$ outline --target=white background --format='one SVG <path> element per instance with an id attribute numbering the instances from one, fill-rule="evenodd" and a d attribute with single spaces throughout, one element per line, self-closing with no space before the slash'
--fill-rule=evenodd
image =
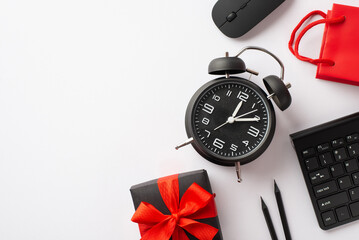
<path id="1" fill-rule="evenodd" d="M 171 174 L 201 169 L 208 171 L 213 190 L 217 193 L 216 201 L 224 239 L 262 240 L 270 238 L 261 210 L 259 197 L 263 196 L 269 208 L 280 240 L 284 238 L 273 192 L 273 178 L 277 181 L 281 190 L 293 239 L 341 239 L 359 235 L 358 222 L 329 231 L 323 231 L 318 226 L 295 153 L 289 141 L 288 134 L 358 111 L 358 87 L 315 79 L 316 66 L 298 61 L 289 51 L 287 45 L 292 30 L 304 15 L 314 9 L 329 10 L 333 2 L 328 0 L 288 0 L 241 39 L 228 39 L 216 28 L 211 18 L 211 10 L 216 1 L 183 1 L 67 0 L 59 1 L 37 0 L 1 0 L 0 5 L 0 240 L 97 239 L 115 240 L 140 238 L 137 225 L 129 221 L 134 211 L 129 189 L 132 185 Z M 233 55 L 246 45 L 257 45 L 272 51 L 282 59 L 286 67 L 285 80 L 292 83 L 293 105 L 283 113 L 277 107 L 277 129 L 271 145 L 259 159 L 243 167 L 243 183 L 237 184 L 234 168 L 217 166 L 201 158 L 190 145 L 176 152 L 173 147 L 187 139 L 184 126 L 185 109 L 193 93 L 202 85 L 215 77 L 207 74 L 208 63 L 214 58 L 223 56 L 225 51 Z M 261 78 L 271 74 L 279 74 L 279 68 L 274 60 L 264 54 L 253 52 L 242 56 L 248 67 L 259 71 L 260 75 L 251 79 L 262 87 Z M 323 26 L 311 30 L 302 40 L 301 51 L 304 55 L 315 57 L 319 55 Z M 341 0 L 340 3 L 359 6 L 357 0 Z"/>

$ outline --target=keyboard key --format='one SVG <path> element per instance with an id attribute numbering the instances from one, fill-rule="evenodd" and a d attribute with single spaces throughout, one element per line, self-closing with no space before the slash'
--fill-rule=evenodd
<path id="1" fill-rule="evenodd" d="M 340 138 L 332 141 L 332 145 L 334 148 L 337 147 L 344 145 L 344 139 L 342 138 Z"/>
<path id="2" fill-rule="evenodd" d="M 331 182 L 324 183 L 317 186 L 313 187 L 314 193 L 316 197 L 321 197 L 326 195 L 329 194 L 336 192 L 338 189 L 336 184 L 335 181 L 329 181 Z"/>
<path id="3" fill-rule="evenodd" d="M 336 214 L 337 216 L 339 221 L 343 221 L 349 219 L 350 217 L 350 215 L 347 207 L 345 206 L 341 207 L 336 209 Z"/>
<path id="4" fill-rule="evenodd" d="M 359 187 L 354 188 L 349 190 L 349 194 L 351 198 L 351 200 L 354 200 L 352 201 L 359 199 Z"/>
<path id="5" fill-rule="evenodd" d="M 347 172 L 351 172 L 359 169 L 358 162 L 356 159 L 352 159 L 350 160 L 349 160 L 345 162 L 344 161 L 344 165 L 345 167 Z"/>
<path id="6" fill-rule="evenodd" d="M 353 181 L 355 185 L 358 185 L 359 183 L 359 172 L 355 173 L 353 173 L 352 176 Z"/>
<path id="7" fill-rule="evenodd" d="M 325 153 L 321 154 L 320 153 L 319 158 L 320 162 L 322 166 L 325 166 L 334 162 L 333 159 L 333 158 L 330 152 Z"/>
<path id="8" fill-rule="evenodd" d="M 347 154 L 345 148 L 340 148 L 336 150 L 334 150 L 334 156 L 337 162 L 338 161 L 339 161 L 347 159 Z"/>
<path id="9" fill-rule="evenodd" d="M 359 202 L 357 202 L 349 205 L 351 212 L 354 217 L 359 216 Z"/>
<path id="10" fill-rule="evenodd" d="M 305 160 L 305 163 L 308 171 L 311 171 L 319 167 L 319 165 L 316 157 L 311 157 L 313 158 L 309 158 Z"/>
<path id="11" fill-rule="evenodd" d="M 317 148 L 318 152 L 322 152 L 326 151 L 330 149 L 330 147 L 329 143 L 324 143 L 317 146 Z"/>
<path id="12" fill-rule="evenodd" d="M 348 148 L 349 156 L 352 157 L 359 155 L 359 143 L 354 143 L 356 144 L 349 145 Z"/>
<path id="13" fill-rule="evenodd" d="M 302 154 L 304 158 L 309 157 L 315 154 L 315 152 L 314 148 L 309 148 L 307 149 L 303 151 L 302 150 Z"/>
<path id="14" fill-rule="evenodd" d="M 338 164 L 331 166 L 330 169 L 333 177 L 336 177 L 341 175 L 344 174 L 344 170 L 342 165 L 341 164 Z"/>
<path id="15" fill-rule="evenodd" d="M 323 221 L 325 226 L 328 226 L 336 223 L 336 221 L 333 211 L 329 211 L 324 213 L 323 212 L 322 217 Z"/>
<path id="16" fill-rule="evenodd" d="M 315 171 L 309 174 L 310 179 L 312 183 L 313 184 L 317 184 L 325 181 L 330 178 L 329 172 L 327 168 L 326 168 Z"/>
<path id="17" fill-rule="evenodd" d="M 339 177 L 338 182 L 340 189 L 343 189 L 348 188 L 352 186 L 351 181 L 349 176 L 345 176 L 345 177 L 340 178 Z"/>
<path id="18" fill-rule="evenodd" d="M 346 137 L 347 142 L 349 143 L 354 141 L 359 140 L 359 134 L 357 133 L 350 135 Z"/>
<path id="19" fill-rule="evenodd" d="M 324 211 L 329 209 L 334 208 L 340 205 L 348 202 L 349 200 L 346 192 L 341 192 L 325 198 L 318 200 L 319 209 L 322 211 Z"/>

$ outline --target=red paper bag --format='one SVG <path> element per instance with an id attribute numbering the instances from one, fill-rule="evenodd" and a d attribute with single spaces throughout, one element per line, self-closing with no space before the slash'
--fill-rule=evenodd
<path id="1" fill-rule="evenodd" d="M 305 16 L 293 31 L 288 45 L 291 52 L 299 59 L 317 65 L 317 69 L 316 78 L 355 85 L 359 85 L 359 73 L 358 69 L 359 61 L 359 8 L 345 5 L 333 4 L 332 10 L 328 10 L 328 15 L 321 11 L 314 11 Z M 322 43 L 320 56 L 317 60 L 302 56 L 298 52 L 299 44 L 301 39 L 306 32 L 313 27 L 321 23 L 325 23 L 325 28 Z M 315 15 L 319 15 L 324 18 L 311 23 L 304 27 L 295 40 L 295 34 L 307 19 Z M 293 47 L 293 41 L 294 43 L 294 50 Z"/>

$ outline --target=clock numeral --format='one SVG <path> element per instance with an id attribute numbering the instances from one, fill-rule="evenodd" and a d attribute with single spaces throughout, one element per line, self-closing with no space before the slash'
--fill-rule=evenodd
<path id="1" fill-rule="evenodd" d="M 219 98 L 221 97 L 217 95 L 213 95 L 212 99 L 213 99 L 218 102 L 218 100 L 219 102 L 221 98 Z"/>
<path id="2" fill-rule="evenodd" d="M 208 139 L 211 133 L 210 131 L 206 130 L 204 131 L 207 133 L 207 137 Z"/>
<path id="3" fill-rule="evenodd" d="M 212 113 L 214 109 L 215 108 L 211 105 L 207 103 L 205 103 L 203 108 L 201 109 L 204 111 L 210 114 L 212 114 Z"/>
<path id="4" fill-rule="evenodd" d="M 204 117 L 202 120 L 202 122 L 204 125 L 208 125 L 210 121 L 209 119 Z"/>
<path id="5" fill-rule="evenodd" d="M 254 127 L 252 126 L 251 125 L 247 133 L 248 134 L 254 137 L 257 137 L 258 136 L 260 131 Z"/>
<path id="6" fill-rule="evenodd" d="M 242 141 L 242 143 L 247 147 L 249 143 L 249 141 L 247 140 Z"/>
<path id="7" fill-rule="evenodd" d="M 216 138 L 213 143 L 213 146 L 218 147 L 216 148 L 222 149 L 225 143 L 225 142 L 217 138 Z"/>
<path id="8" fill-rule="evenodd" d="M 237 151 L 238 147 L 237 145 L 233 144 L 231 144 L 230 150 L 235 151 Z"/>
<path id="9" fill-rule="evenodd" d="M 226 94 L 226 96 L 230 97 L 232 93 L 231 89 L 230 91 L 229 89 Z"/>
<path id="10" fill-rule="evenodd" d="M 244 102 L 246 102 L 249 97 L 249 95 L 247 93 L 240 91 L 238 95 L 237 94 L 237 98 L 238 98 Z"/>

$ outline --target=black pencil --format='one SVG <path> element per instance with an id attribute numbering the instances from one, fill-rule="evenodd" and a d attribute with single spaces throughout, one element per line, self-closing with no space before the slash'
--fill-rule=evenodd
<path id="1" fill-rule="evenodd" d="M 270 214 L 266 205 L 262 198 L 261 196 L 261 198 L 262 210 L 268 227 L 272 240 L 278 240 L 273 224 L 273 223 L 271 219 Z"/>
<path id="2" fill-rule="evenodd" d="M 281 195 L 281 193 L 274 179 L 274 190 L 277 203 L 279 212 L 280 214 L 282 224 L 284 232 L 286 239 L 286 240 L 290 240 L 292 239 L 291 237 L 289 228 L 285 211 Z"/>

